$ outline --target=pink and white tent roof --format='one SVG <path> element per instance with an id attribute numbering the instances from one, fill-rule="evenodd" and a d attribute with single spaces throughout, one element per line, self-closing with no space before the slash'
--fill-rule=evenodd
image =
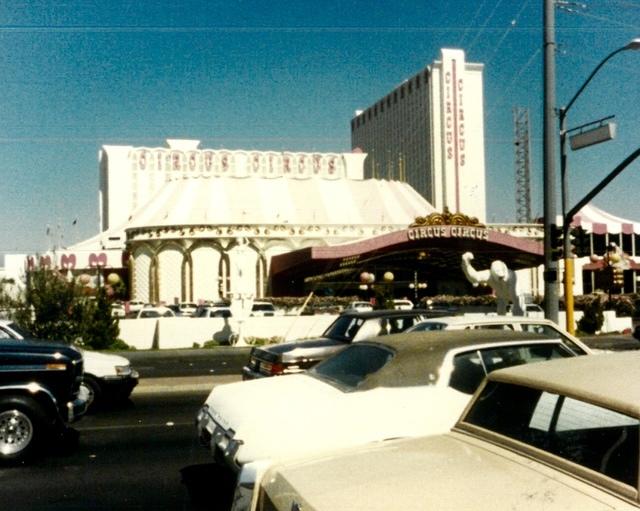
<path id="1" fill-rule="evenodd" d="M 592 232 L 595 234 L 618 234 L 622 232 L 624 234 L 640 234 L 640 223 L 619 217 L 606 212 L 596 207 L 591 204 L 587 204 L 573 217 L 572 226 L 580 226 L 588 232 Z"/>

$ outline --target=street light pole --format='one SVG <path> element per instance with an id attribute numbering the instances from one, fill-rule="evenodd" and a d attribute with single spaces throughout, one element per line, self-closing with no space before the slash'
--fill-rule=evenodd
<path id="1" fill-rule="evenodd" d="M 555 183 L 556 179 L 555 166 L 555 81 L 555 0 L 544 0 L 544 33 L 543 37 L 544 55 L 544 106 L 543 151 L 544 239 L 544 292 L 545 318 L 558 322 L 558 291 L 557 282 L 558 278 L 557 263 L 552 256 L 552 226 L 556 221 L 556 192 Z"/>
<path id="2" fill-rule="evenodd" d="M 640 38 L 635 38 L 626 45 L 615 50 L 606 56 L 594 69 L 566 106 L 559 110 L 560 149 L 561 153 L 560 163 L 561 167 L 561 201 L 563 228 L 564 287 L 565 308 L 566 316 L 566 329 L 570 334 L 575 334 L 574 315 L 574 298 L 573 294 L 574 274 L 574 259 L 571 253 L 571 244 L 569 236 L 572 218 L 568 218 L 567 211 L 569 198 L 567 164 L 567 129 L 566 124 L 568 111 L 593 78 L 608 60 L 623 51 L 640 49 Z"/>

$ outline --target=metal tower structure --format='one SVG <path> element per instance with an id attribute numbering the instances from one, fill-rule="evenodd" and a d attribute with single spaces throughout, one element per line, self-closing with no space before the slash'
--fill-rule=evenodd
<path id="1" fill-rule="evenodd" d="M 531 213 L 530 167 L 530 148 L 529 125 L 529 109 L 524 107 L 516 107 L 513 108 L 513 114 L 515 130 L 515 159 L 516 181 L 516 221 L 519 223 L 528 223 L 532 222 Z"/>

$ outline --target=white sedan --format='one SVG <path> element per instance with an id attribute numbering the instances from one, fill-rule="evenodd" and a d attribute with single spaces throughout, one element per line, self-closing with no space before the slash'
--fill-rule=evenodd
<path id="1" fill-rule="evenodd" d="M 466 331 L 419 332 L 386 336 L 353 344 L 305 373 L 222 385 L 213 389 L 197 416 L 198 437 L 219 462 L 225 463 L 240 474 L 234 511 L 250 509 L 253 486 L 270 462 L 366 443 L 400 437 L 442 433 L 450 429 L 487 373 L 500 367 L 590 353 L 588 347 L 568 344 L 558 337 L 503 331 Z"/>

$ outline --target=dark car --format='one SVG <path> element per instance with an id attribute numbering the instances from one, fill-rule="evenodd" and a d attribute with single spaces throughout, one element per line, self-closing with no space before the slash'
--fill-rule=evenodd
<path id="1" fill-rule="evenodd" d="M 415 324 L 445 312 L 436 312 L 428 310 L 412 309 L 414 310 L 384 310 L 364 311 L 350 310 L 343 313 L 335 320 L 319 338 L 297 341 L 262 347 L 253 347 L 248 365 L 243 368 L 243 380 L 272 376 L 297 373 L 307 369 L 346 347 L 351 343 L 382 335 L 402 332 Z"/>
<path id="2" fill-rule="evenodd" d="M 65 435 L 68 431 L 68 425 L 86 413 L 87 401 L 80 389 L 83 376 L 83 360 L 81 352 L 68 345 L 32 340 L 0 339 L 0 461 L 21 461 L 31 457 L 48 441 L 52 441 Z"/>

